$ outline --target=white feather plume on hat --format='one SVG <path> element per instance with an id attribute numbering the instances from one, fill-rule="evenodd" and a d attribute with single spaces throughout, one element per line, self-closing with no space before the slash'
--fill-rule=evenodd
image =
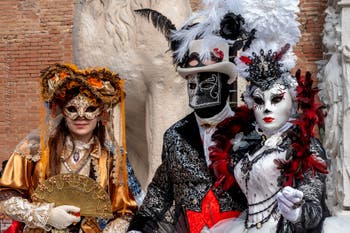
<path id="1" fill-rule="evenodd" d="M 295 67 L 297 58 L 293 51 L 293 47 L 297 44 L 301 36 L 299 25 L 297 19 L 299 11 L 299 0 L 240 0 L 241 8 L 241 14 L 245 20 L 244 27 L 248 30 L 255 29 L 255 38 L 247 49 L 240 54 L 240 57 L 236 57 L 235 61 L 237 65 L 236 68 L 240 76 L 245 78 L 251 82 L 243 94 L 244 101 L 251 108 L 254 102 L 251 95 L 257 86 L 263 89 L 268 88 L 275 83 L 279 83 L 285 85 L 289 90 L 293 97 L 296 93 L 297 81 L 290 75 L 290 70 Z M 262 67 L 268 65 L 268 69 Z M 269 54 L 273 54 L 268 59 Z"/>
<path id="2" fill-rule="evenodd" d="M 218 33 L 220 29 L 220 25 L 223 18 L 227 13 L 231 12 L 239 16 L 241 7 L 239 1 L 231 0 L 202 0 L 202 10 L 193 13 L 189 18 L 183 25 L 181 29 L 172 33 L 171 39 L 177 41 L 181 41 L 180 45 L 174 52 L 174 56 L 176 61 L 178 62 L 182 61 L 186 54 L 189 48 L 191 41 L 198 39 L 206 39 L 210 37 L 214 38 Z M 203 53 L 200 54 L 201 58 L 208 57 L 207 51 L 203 50 Z M 231 42 L 228 39 L 227 42 Z"/>
<path id="3" fill-rule="evenodd" d="M 180 41 L 180 44 L 174 52 L 175 61 L 180 62 L 185 57 L 191 42 L 196 39 L 202 39 L 211 37 L 218 34 L 220 28 L 220 24 L 223 18 L 226 14 L 231 12 L 237 15 L 241 15 L 244 20 L 243 29 L 248 32 L 255 30 L 255 38 L 251 44 L 257 43 L 261 44 L 260 40 L 267 42 L 272 41 L 282 47 L 287 43 L 293 46 L 297 43 L 301 35 L 299 28 L 299 23 L 297 20 L 297 13 L 299 13 L 299 0 L 211 0 L 203 0 L 202 10 L 193 13 L 185 23 L 181 29 L 172 33 L 171 38 L 173 40 Z M 203 57 L 207 57 L 208 54 L 199 54 Z M 233 42 L 228 39 L 228 43 Z M 290 56 L 291 60 L 294 56 Z M 202 52 L 206 53 L 207 51 Z"/>
<path id="4" fill-rule="evenodd" d="M 251 58 L 255 55 L 260 56 L 263 60 L 264 58 L 258 54 L 262 52 L 266 55 L 270 51 L 277 54 L 282 51 L 281 56 L 277 59 L 280 70 L 282 74 L 284 82 L 292 82 L 291 77 L 286 79 L 286 76 L 290 76 L 289 71 L 295 66 L 297 58 L 293 51 L 293 46 L 295 46 L 301 37 L 301 33 L 299 27 L 299 23 L 297 19 L 299 11 L 299 0 L 240 0 L 241 8 L 241 14 L 245 20 L 245 24 L 246 30 L 256 29 L 255 38 L 251 43 L 248 49 L 242 52 L 235 60 L 239 74 L 250 81 L 250 71 L 249 67 L 253 65 L 246 62 L 242 57 Z M 284 52 L 283 50 L 287 44 L 290 46 Z"/>
<path id="5" fill-rule="evenodd" d="M 202 10 L 193 13 L 183 25 L 181 29 L 177 30 L 170 20 L 160 13 L 150 9 L 142 9 L 135 11 L 146 17 L 164 34 L 170 45 L 173 55 L 173 61 L 183 71 L 186 69 L 194 70 L 193 67 L 188 67 L 189 56 L 194 55 L 198 56 L 201 62 L 200 66 L 210 59 L 215 48 L 212 44 L 228 43 L 229 47 L 229 61 L 235 66 L 238 62 L 241 68 L 241 72 L 244 77 L 248 65 L 235 58 L 239 55 L 239 51 L 243 49 L 243 54 L 248 57 L 254 53 L 259 54 L 261 49 L 267 53 L 268 50 L 278 53 L 281 48 L 282 54 L 278 59 L 283 69 L 288 69 L 294 66 L 296 58 L 292 51 L 291 47 L 295 45 L 300 37 L 299 23 L 296 21 L 297 17 L 299 0 L 203 0 Z M 194 40 L 202 40 L 200 51 L 196 54 L 189 54 L 190 48 Z M 283 50 L 286 44 L 289 44 L 291 48 Z M 205 68 L 210 71 L 210 66 Z"/>
<path id="6" fill-rule="evenodd" d="M 272 41 L 283 44 L 289 43 L 292 47 L 297 43 L 301 35 L 299 28 L 299 23 L 297 20 L 297 15 L 299 12 L 299 0 L 240 0 L 240 14 L 244 17 L 245 21 L 244 27 L 248 30 L 256 29 L 255 37 L 259 40 Z"/>

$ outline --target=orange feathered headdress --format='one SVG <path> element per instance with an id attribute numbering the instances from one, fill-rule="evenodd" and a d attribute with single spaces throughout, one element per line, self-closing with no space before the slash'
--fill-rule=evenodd
<path id="1" fill-rule="evenodd" d="M 107 105 L 120 103 L 122 92 L 120 84 L 121 80 L 118 74 L 112 72 L 106 68 L 97 68 L 82 70 L 78 70 L 76 66 L 65 64 L 54 64 L 41 71 L 41 81 L 40 85 L 41 89 L 42 100 L 49 103 L 62 102 L 71 97 L 65 94 L 74 88 L 78 88 L 79 91 L 83 91 L 88 90 L 92 96 L 97 98 Z"/>

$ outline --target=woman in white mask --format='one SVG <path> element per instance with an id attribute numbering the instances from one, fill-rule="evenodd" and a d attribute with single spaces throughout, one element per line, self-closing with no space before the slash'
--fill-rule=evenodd
<path id="1" fill-rule="evenodd" d="M 314 124 L 310 115 L 316 116 L 315 107 L 313 100 L 315 94 L 308 96 L 304 93 L 312 90 L 310 86 L 305 87 L 299 72 L 296 76 L 302 86 L 297 90 L 298 82 L 289 72 L 289 63 L 293 56 L 288 44 L 280 49 L 271 45 L 271 43 L 259 48 L 254 45 L 248 50 L 242 53 L 237 62 L 241 76 L 245 77 L 249 84 L 243 96 L 246 103 L 253 111 L 256 121 L 254 130 L 250 132 L 242 132 L 229 141 L 232 145 L 231 149 L 227 151 L 230 169 L 237 183 L 247 198 L 248 208 L 239 218 L 220 222 L 210 230 L 215 233 L 262 232 L 266 233 L 279 232 L 321 232 L 322 224 L 327 212 L 324 202 L 326 164 L 325 163 L 325 152 L 320 143 L 312 134 Z M 228 145 L 221 142 L 211 149 L 211 158 L 215 158 L 216 154 L 225 150 L 220 145 Z M 224 136 L 227 129 L 216 132 L 213 138 L 230 138 Z M 309 73 L 306 81 L 310 81 Z"/>
<path id="2" fill-rule="evenodd" d="M 325 195 L 325 181 L 327 170 L 325 152 L 320 142 L 314 136 L 313 130 L 319 119 L 314 98 L 317 92 L 311 88 L 312 81 L 309 73 L 302 78 L 299 71 L 294 78 L 290 72 L 296 64 L 296 57 L 292 50 L 297 43 L 301 35 L 297 19 L 299 10 L 298 6 L 299 0 L 281 1 L 267 1 L 252 0 L 248 1 L 239 1 L 241 14 L 245 21 L 248 31 L 255 30 L 255 36 L 248 48 L 242 51 L 235 61 L 239 76 L 244 78 L 249 82 L 243 97 L 246 104 L 252 111 L 255 118 L 255 124 L 249 129 L 246 125 L 227 120 L 220 125 L 212 138 L 217 144 L 211 148 L 210 157 L 213 163 L 219 159 L 225 158 L 231 175 L 246 197 L 248 204 L 248 209 L 237 218 L 220 222 L 209 230 L 214 233 L 234 233 L 238 232 L 259 233 L 317 233 L 322 231 L 323 220 L 327 216 L 328 212 L 324 203 Z M 242 133 L 234 135 L 237 131 Z"/>

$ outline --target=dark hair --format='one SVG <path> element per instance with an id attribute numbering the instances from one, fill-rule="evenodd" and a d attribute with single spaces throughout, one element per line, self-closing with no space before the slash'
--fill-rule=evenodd
<path id="1" fill-rule="evenodd" d="M 70 133 L 70 132 L 67 126 L 64 117 L 56 128 L 53 134 L 49 139 L 48 146 L 49 144 L 50 153 L 49 158 L 49 176 L 51 176 L 56 175 L 60 173 L 61 165 L 61 156 L 63 152 L 65 144 L 66 138 Z M 103 147 L 105 142 L 105 126 L 102 125 L 99 121 L 93 132 L 93 135 L 97 137 L 101 146 Z"/>

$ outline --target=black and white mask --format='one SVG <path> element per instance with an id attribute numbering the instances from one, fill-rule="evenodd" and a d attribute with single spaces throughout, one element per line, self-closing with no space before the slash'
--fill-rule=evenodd
<path id="1" fill-rule="evenodd" d="M 189 76 L 187 81 L 188 81 L 189 106 L 195 110 L 200 109 L 217 106 L 221 104 L 222 100 L 222 93 L 221 95 L 222 87 L 222 83 L 221 74 L 217 72 L 206 72 L 204 73 L 199 73 Z"/>

